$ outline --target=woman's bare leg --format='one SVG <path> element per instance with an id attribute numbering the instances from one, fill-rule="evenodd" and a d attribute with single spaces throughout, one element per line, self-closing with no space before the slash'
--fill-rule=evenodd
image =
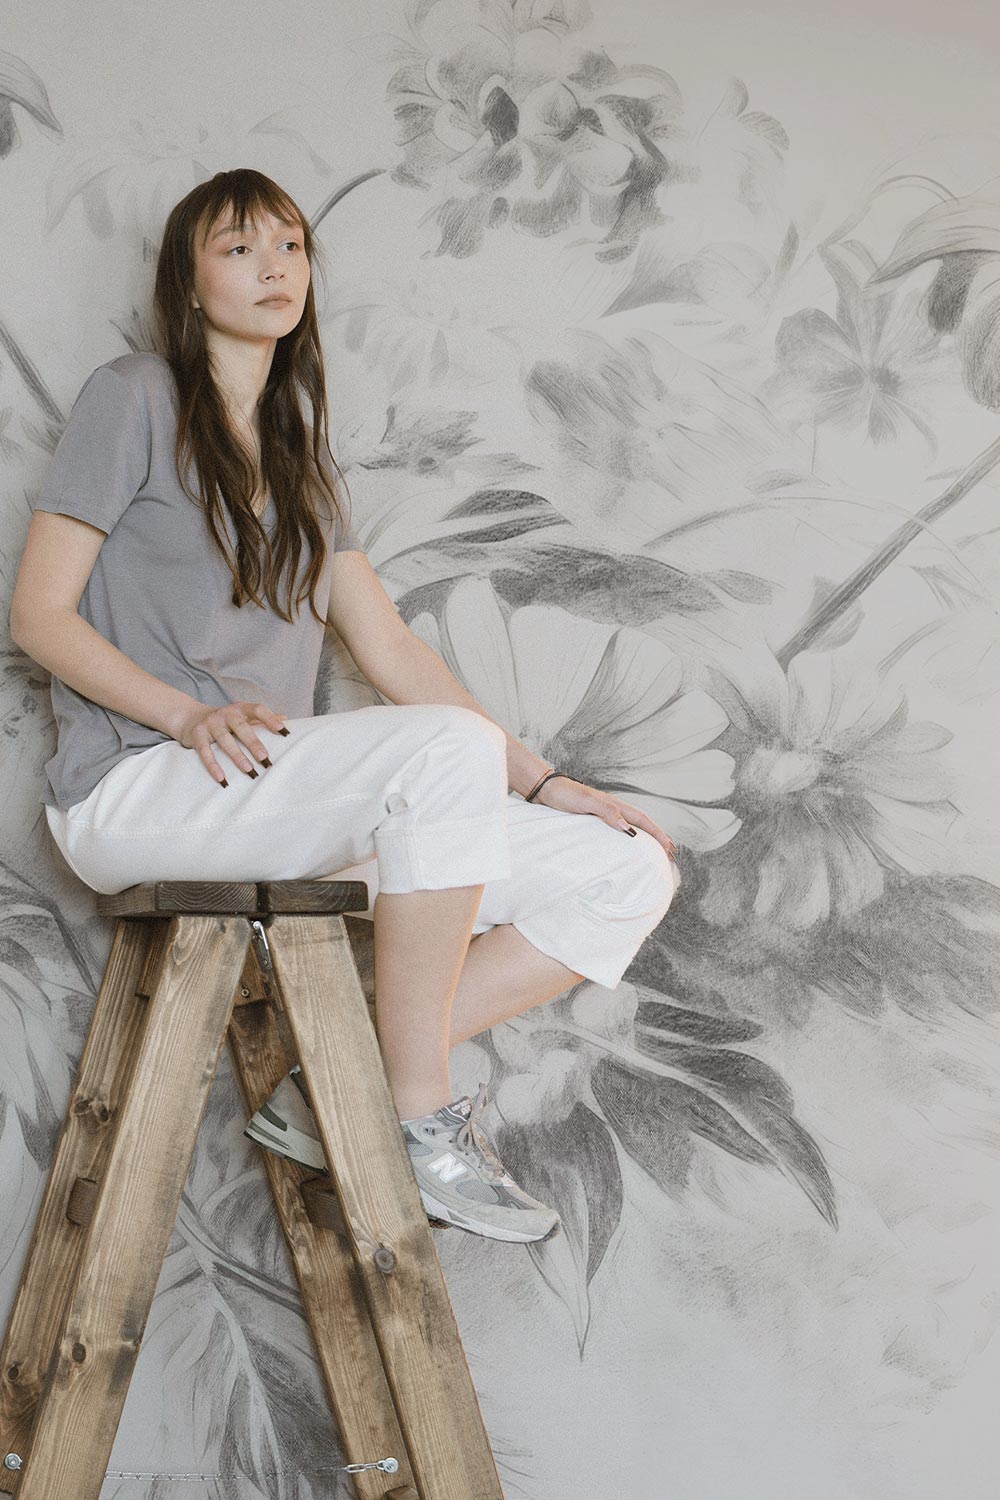
<path id="1" fill-rule="evenodd" d="M 448 1069 L 450 1014 L 483 890 L 479 885 L 392 894 L 378 892 L 373 909 L 374 940 L 375 1027 L 385 1071 L 398 1116 L 403 1119 L 429 1113 L 454 1100 Z"/>
<path id="2" fill-rule="evenodd" d="M 584 977 L 533 946 L 514 926 L 502 923 L 472 938 L 452 1002 L 449 1046 L 453 1046 L 566 991 Z"/>

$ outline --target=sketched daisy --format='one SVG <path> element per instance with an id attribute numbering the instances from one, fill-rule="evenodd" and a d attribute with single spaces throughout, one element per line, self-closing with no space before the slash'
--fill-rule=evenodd
<path id="1" fill-rule="evenodd" d="M 742 820 L 741 837 L 706 865 L 701 911 L 714 926 L 730 926 L 747 921 L 766 929 L 778 947 L 782 931 L 803 931 L 832 917 L 847 918 L 881 896 L 889 878 L 900 873 L 923 874 L 935 869 L 939 847 L 959 809 L 949 800 L 950 778 L 937 753 L 953 738 L 950 731 L 933 722 L 908 723 L 905 695 L 831 652 L 807 651 L 794 657 L 785 676 L 771 652 L 747 648 L 726 673 L 708 670 L 712 693 L 730 719 L 721 742 L 737 763 L 735 806 Z"/>
<path id="2" fill-rule="evenodd" d="M 388 86 L 403 157 L 391 176 L 395 182 L 423 189 L 443 181 L 447 195 L 431 212 L 443 232 L 437 253 L 462 257 L 476 253 L 488 229 L 507 223 L 531 235 L 549 236 L 580 220 L 585 205 L 594 223 L 608 226 L 616 257 L 632 249 L 644 224 L 662 221 L 654 202 L 657 186 L 682 175 L 668 149 L 682 105 L 676 82 L 659 68 L 617 67 L 605 53 L 570 44 L 569 37 L 588 18 L 583 7 L 536 8 L 508 0 L 438 0 L 424 9 L 419 21 L 419 43 L 408 46 Z"/>
<path id="3" fill-rule="evenodd" d="M 897 443 L 915 431 L 924 439 L 930 457 L 937 451 L 937 439 L 923 412 L 933 408 L 942 388 L 954 386 L 954 374 L 940 347 L 940 335 L 919 315 L 925 292 L 923 287 L 868 289 L 866 285 L 877 264 L 864 246 L 856 242 L 828 246 L 819 252 L 838 290 L 835 318 L 816 307 L 801 310 L 782 320 L 776 339 L 776 371 L 763 392 L 794 419 L 861 433 L 864 440 L 878 446 Z"/>
<path id="4" fill-rule="evenodd" d="M 705 851 L 719 847 L 732 839 L 740 823 L 727 808 L 703 805 L 726 798 L 731 788 L 732 757 L 711 746 L 726 727 L 726 717 L 708 692 L 682 689 L 682 663 L 670 647 L 628 626 L 616 629 L 550 606 L 525 606 L 506 616 L 489 582 L 472 576 L 462 579 L 450 593 L 439 626 L 429 613 L 418 616 L 410 627 L 440 653 L 459 680 L 497 720 L 537 752 L 584 783 L 621 794 L 656 820 L 678 844 Z"/>

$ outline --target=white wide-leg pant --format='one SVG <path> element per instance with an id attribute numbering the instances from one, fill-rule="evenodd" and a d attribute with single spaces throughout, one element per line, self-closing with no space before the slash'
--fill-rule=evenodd
<path id="1" fill-rule="evenodd" d="M 530 802 L 508 791 L 505 736 L 499 727 L 470 709 L 450 705 L 381 705 L 287 721 L 288 737 L 255 723 L 273 765 L 251 778 L 216 744 L 212 748 L 230 784 L 222 789 L 195 751 L 170 740 L 124 758 L 111 769 L 85 799 L 67 810 L 45 807 L 52 836 L 74 874 L 97 892 L 112 893 L 153 880 L 274 880 L 331 876 L 368 882 L 371 918 L 376 894 L 484 884 L 474 933 L 512 923 L 534 947 L 600 984 L 614 989 L 646 936 L 666 913 L 680 879 L 676 862 L 641 828 L 632 837 L 594 815 L 572 813 Z"/>

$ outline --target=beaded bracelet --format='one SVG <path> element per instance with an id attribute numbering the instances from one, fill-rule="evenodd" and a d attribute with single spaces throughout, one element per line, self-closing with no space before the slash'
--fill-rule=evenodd
<path id="1" fill-rule="evenodd" d="M 525 797 L 524 800 L 528 802 L 532 801 L 538 792 L 548 779 L 558 776 L 564 776 L 568 773 L 562 773 L 555 769 L 548 772 L 540 778 Z"/>

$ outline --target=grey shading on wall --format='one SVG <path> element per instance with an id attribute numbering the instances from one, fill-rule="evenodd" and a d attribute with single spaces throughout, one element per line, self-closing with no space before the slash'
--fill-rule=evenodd
<path id="1" fill-rule="evenodd" d="M 866 26 L 845 12 L 772 10 L 773 38 L 735 12 L 439 0 L 328 13 L 301 2 L 269 21 L 268 48 L 235 5 L 148 15 L 112 0 L 58 28 L 21 16 L 0 57 L 0 142 L 7 288 L 0 302 L 0 458 L 7 473 L 3 576 L 9 597 L 36 486 L 81 381 L 103 359 L 149 345 L 148 286 L 165 211 L 195 181 L 236 163 L 268 170 L 306 206 L 332 266 L 322 308 L 334 439 L 369 556 L 404 617 L 496 719 L 554 763 L 642 808 L 682 846 L 680 894 L 616 991 L 588 983 L 454 1050 L 455 1088 L 488 1080 L 500 1152 L 529 1190 L 560 1208 L 566 1232 L 551 1244 L 520 1249 L 444 1235 L 438 1244 L 508 1500 L 647 1495 L 653 1500 L 988 1500 L 996 1461 L 998 1262 L 996 734 L 1000 317 L 1000 189 L 983 88 L 997 35 L 960 54 L 918 9 Z M 349 1494 L 288 1260 L 226 1058 L 222 1059 L 111 1462 L 105 1496 L 300 1500 Z M 7 641 L 4 653 L 4 840 L 1 1305 L 13 1297 L 111 936 L 49 842 L 38 797 L 53 738 L 46 674 Z M 317 713 L 378 700 L 333 636 L 317 686 Z M 370 924 L 352 921 L 351 935 L 371 989 Z M 957 35 L 976 33 L 973 7 L 959 3 L 946 17 Z M 933 131 L 919 77 L 937 82 Z"/>

